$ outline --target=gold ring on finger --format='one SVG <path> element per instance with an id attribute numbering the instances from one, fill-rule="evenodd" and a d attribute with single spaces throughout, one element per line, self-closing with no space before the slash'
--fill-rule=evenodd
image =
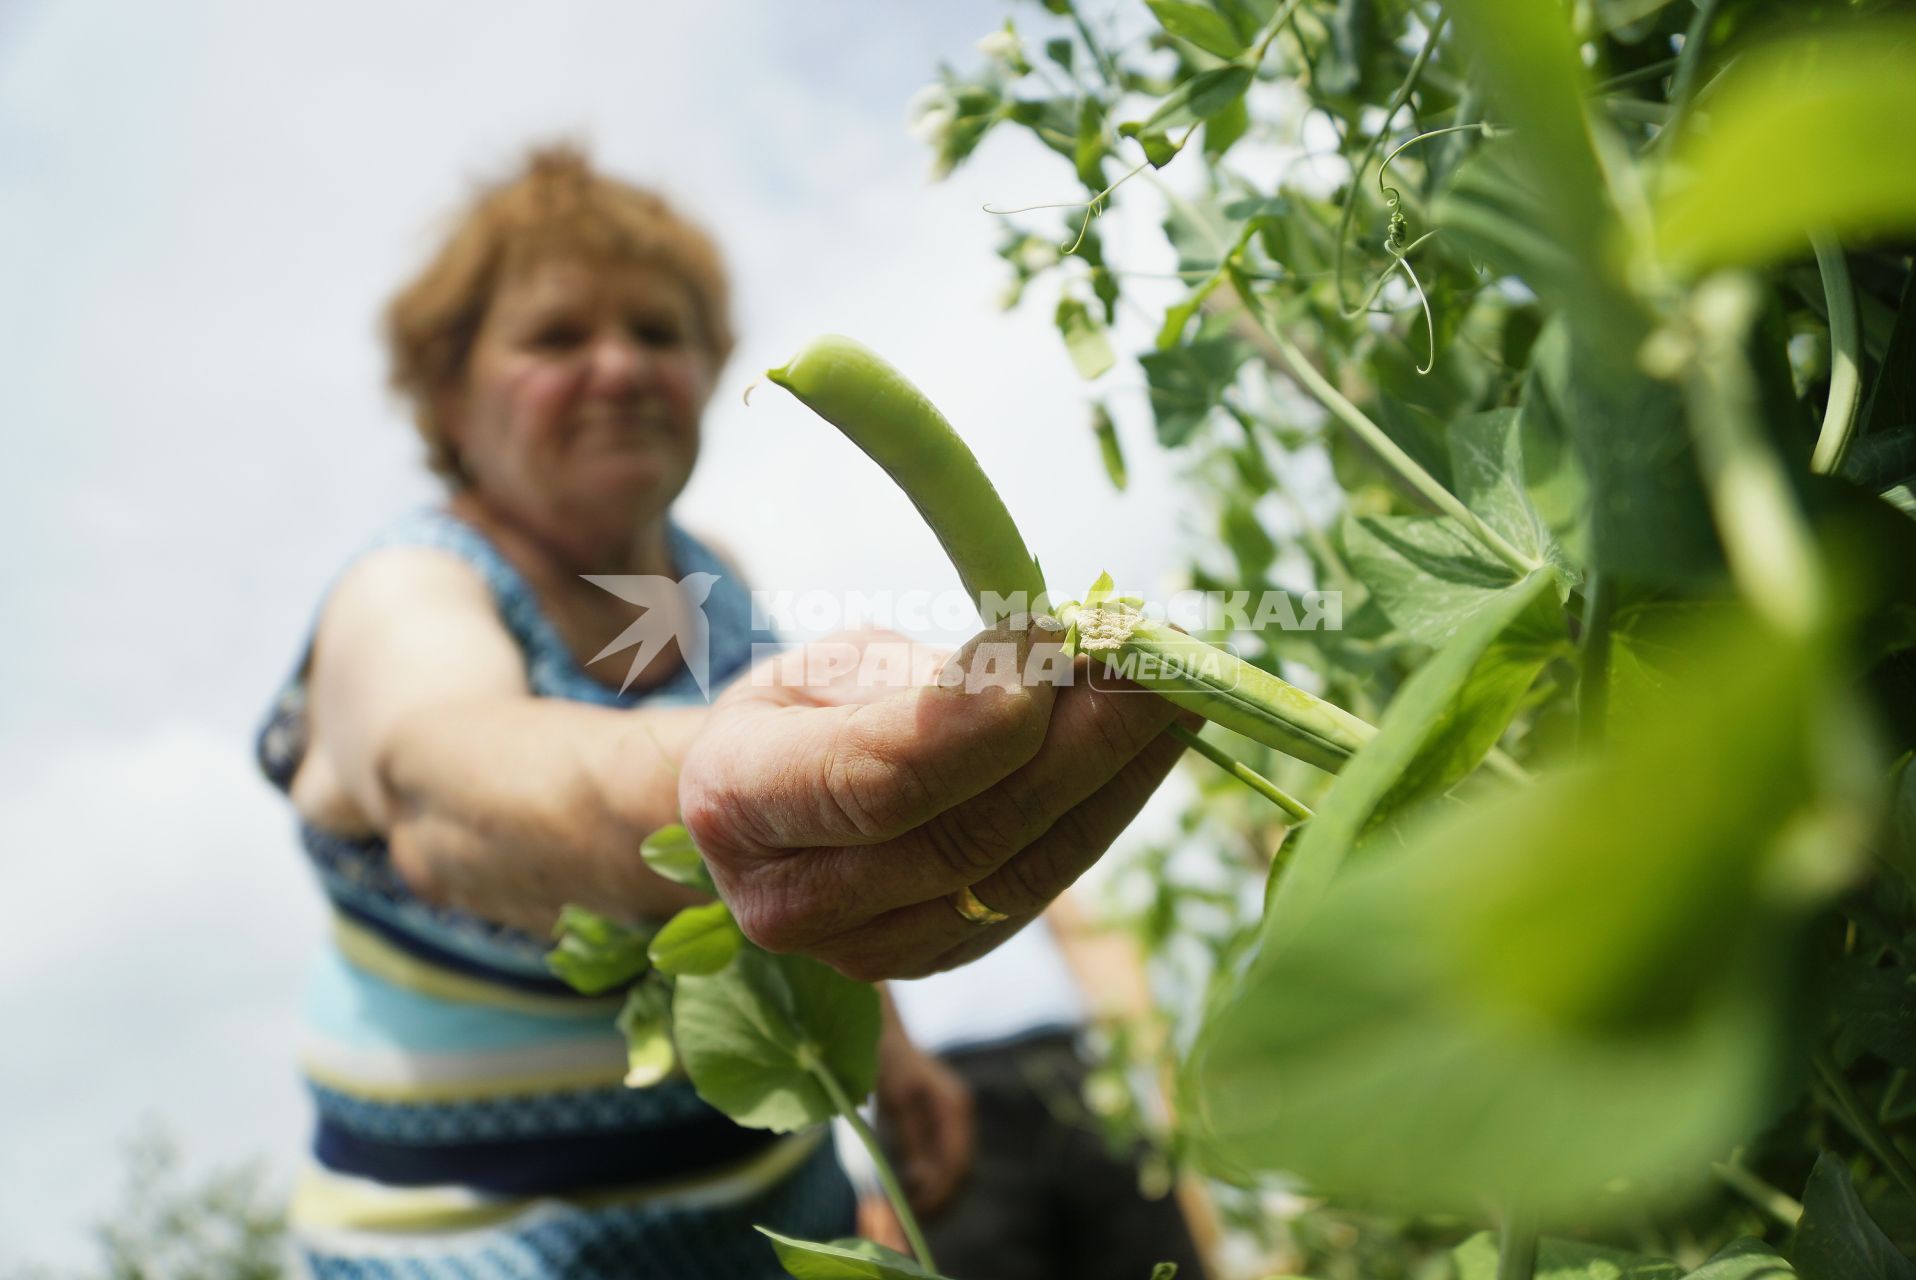
<path id="1" fill-rule="evenodd" d="M 1010 919 L 1007 914 L 990 908 L 979 899 L 971 887 L 965 887 L 948 896 L 947 900 L 960 917 L 975 925 L 990 926 Z"/>

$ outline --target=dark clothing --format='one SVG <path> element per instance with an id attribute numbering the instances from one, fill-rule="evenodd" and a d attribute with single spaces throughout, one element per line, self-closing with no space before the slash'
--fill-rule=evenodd
<path id="1" fill-rule="evenodd" d="M 943 1211 L 921 1223 L 941 1272 L 958 1280 L 1147 1280 L 1155 1262 L 1176 1261 L 1180 1280 L 1203 1280 L 1202 1262 L 1174 1197 L 1149 1200 L 1140 1192 L 1138 1160 L 1112 1156 L 1102 1135 L 1093 1129 L 1081 1100 L 1087 1072 L 1071 1035 L 1055 1033 L 940 1055 L 974 1091 L 977 1130 L 975 1163 L 964 1185 Z"/>

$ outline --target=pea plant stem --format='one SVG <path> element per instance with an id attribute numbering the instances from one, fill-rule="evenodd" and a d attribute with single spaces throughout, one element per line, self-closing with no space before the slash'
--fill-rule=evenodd
<path id="1" fill-rule="evenodd" d="M 917 1260 L 926 1270 L 935 1272 L 937 1268 L 918 1222 L 893 1168 L 873 1132 L 830 1068 L 815 1051 L 801 1050 L 801 1061 L 830 1099 L 838 1113 L 852 1129 L 872 1160 L 876 1174 Z"/>
<path id="2" fill-rule="evenodd" d="M 1537 1223 L 1531 1216 L 1521 1211 L 1512 1211 L 1506 1217 L 1500 1228 L 1497 1280 L 1532 1280 L 1536 1266 L 1539 1238 Z"/>
<path id="3" fill-rule="evenodd" d="M 1299 824 L 1313 816 L 1313 812 L 1301 802 L 1290 796 L 1275 784 L 1215 744 L 1181 725 L 1174 724 L 1170 730 L 1172 736 L 1251 789 L 1269 800 Z"/>
<path id="4" fill-rule="evenodd" d="M 1848 266 L 1840 244 L 1826 232 L 1814 232 L 1810 237 L 1824 285 L 1829 328 L 1831 373 L 1825 413 L 1811 460 L 1811 470 L 1821 475 L 1839 472 L 1852 439 L 1860 397 L 1860 342 L 1856 299 Z"/>
<path id="5" fill-rule="evenodd" d="M 1785 633 L 1802 634 L 1819 623 L 1825 608 L 1824 587 L 1811 534 L 1794 498 L 1782 465 L 1759 425 L 1758 388 L 1741 346 L 1760 305 L 1753 283 L 1738 277 L 1717 277 L 1698 289 L 1691 316 L 1693 352 L 1684 362 L 1683 383 L 1687 413 L 1706 492 L 1735 584 L 1757 612 Z"/>
<path id="6" fill-rule="evenodd" d="M 1393 120 L 1415 91 L 1426 66 L 1434 54 L 1444 27 L 1448 21 L 1448 14 L 1440 11 L 1423 46 L 1412 62 L 1403 81 L 1385 108 L 1384 117 L 1357 164 L 1353 167 L 1350 198 L 1345 200 L 1335 241 L 1333 256 L 1333 282 L 1339 307 L 1344 307 L 1344 264 L 1351 223 L 1357 203 L 1356 195 L 1364 173 L 1380 152 Z"/>
<path id="7" fill-rule="evenodd" d="M 1723 1184 L 1741 1195 L 1787 1228 L 1794 1229 L 1799 1223 L 1804 1211 L 1801 1203 L 1763 1179 L 1733 1159 L 1729 1162 L 1718 1162 L 1711 1166 L 1714 1174 Z"/>
<path id="8" fill-rule="evenodd" d="M 1124 607 L 1089 609 L 1069 603 L 1059 606 L 1058 617 L 1069 627 L 1078 627 L 1080 649 L 1118 673 L 1180 707 L 1312 765 L 1333 772 L 1376 732 L 1374 727 L 1347 712 L 1218 647 Z"/>
<path id="9" fill-rule="evenodd" d="M 1581 660 L 1577 690 L 1578 740 L 1586 749 L 1598 746 L 1604 739 L 1608 707 L 1608 678 L 1612 621 L 1614 614 L 1615 588 L 1609 576 L 1600 571 L 1592 573 L 1588 590 L 1581 639 Z"/>
<path id="10" fill-rule="evenodd" d="M 1382 463 L 1428 504 L 1462 524 L 1484 547 L 1522 577 L 1540 567 L 1540 562 L 1520 550 L 1489 526 L 1404 451 L 1383 429 L 1340 393 L 1286 336 L 1235 265 L 1232 270 L 1232 284 L 1258 327 L 1270 341 L 1287 371 L 1376 454 Z"/>

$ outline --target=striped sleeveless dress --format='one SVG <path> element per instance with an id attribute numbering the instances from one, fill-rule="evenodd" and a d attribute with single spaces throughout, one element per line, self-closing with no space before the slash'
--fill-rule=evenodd
<path id="1" fill-rule="evenodd" d="M 549 1278 L 679 1280 L 784 1276 L 756 1224 L 804 1238 L 828 1239 L 852 1233 L 854 1199 L 824 1130 L 782 1136 L 737 1126 L 700 1100 L 681 1076 L 647 1089 L 624 1088 L 624 1041 L 612 1024 L 620 999 L 580 996 L 550 975 L 542 959 L 549 940 L 424 902 L 400 881 L 382 838 L 344 838 L 300 821 L 299 838 L 333 910 L 332 935 L 317 961 L 307 993 L 307 1035 L 301 1066 L 318 1114 L 315 1135 L 288 1213 L 297 1250 L 309 1273 L 324 1280 Z M 447 512 L 418 511 L 385 530 L 370 546 L 427 546 L 455 553 L 484 576 L 502 621 L 525 655 L 532 693 L 611 706 L 672 706 L 705 701 L 688 668 L 660 687 L 623 696 L 587 676 L 543 613 L 526 581 L 481 533 Z M 705 546 L 672 524 L 668 533 L 677 573 L 719 576 L 706 605 L 713 691 L 745 668 L 754 643 L 777 638 L 752 629 L 748 593 Z M 260 767 L 283 792 L 289 787 L 305 748 L 303 657 L 258 735 Z"/>

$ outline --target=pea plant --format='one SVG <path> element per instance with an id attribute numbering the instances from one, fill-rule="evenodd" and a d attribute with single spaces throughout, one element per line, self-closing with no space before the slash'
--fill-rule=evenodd
<path id="1" fill-rule="evenodd" d="M 1229 641 L 1343 736 L 1288 735 L 1208 708 L 1207 755 L 1270 782 L 1269 807 L 1209 789 L 1185 827 L 1261 902 L 1261 914 L 1216 911 L 1217 886 L 1154 885 L 1139 930 L 1164 956 L 1207 916 L 1208 992 L 1176 1042 L 1181 1099 L 1171 1146 L 1202 1170 L 1251 1187 L 1281 1177 L 1363 1224 L 1364 1260 L 1324 1239 L 1291 1241 L 1297 1264 L 1327 1275 L 1716 1275 L 1903 1276 L 1916 1238 L 1916 1174 L 1909 1157 L 1916 813 L 1910 576 L 1916 459 L 1916 316 L 1910 307 L 1916 30 L 1894 4 L 1805 0 L 1151 0 L 1137 11 L 1044 0 L 1029 43 L 1012 22 L 914 105 L 943 172 L 1002 126 L 1055 150 L 1084 192 L 1004 231 L 1013 297 L 1047 287 L 1113 483 L 1127 475 L 1114 423 L 1128 408 L 1114 337 L 1126 317 L 1151 337 L 1134 362 L 1160 445 L 1214 512 L 1217 533 L 1192 566 L 1197 586 L 1340 591 L 1341 630 L 1179 638 Z M 1159 208 L 1175 273 L 1115 259 L 1099 221 L 1139 194 Z M 1279 685 L 1243 684 L 1249 702 L 1277 711 Z"/>
<path id="2" fill-rule="evenodd" d="M 914 105 L 940 171 L 959 165 L 997 128 L 1029 131 L 1084 194 L 1005 228 L 1014 298 L 1047 289 L 1112 484 L 1124 485 L 1127 385 L 1216 524 L 1191 567 L 1200 588 L 1340 592 L 1341 628 L 1185 634 L 1102 580 L 1070 596 L 1050 585 L 961 438 L 902 377 L 850 340 L 825 338 L 770 377 L 845 431 L 911 495 L 985 613 L 1022 593 L 1068 623 L 1067 642 L 1211 722 L 1185 742 L 1217 768 L 1183 827 L 1213 873 L 1190 884 L 1160 855 L 1136 926 L 1148 950 L 1204 985 L 1169 1038 L 1178 1089 L 1169 1152 L 1242 1197 L 1224 1203 L 1296 1273 L 1334 1277 L 1911 1278 L 1916 1237 L 1916 896 L 1916 329 L 1909 236 L 1916 228 L 1916 24 L 1877 0 L 1158 0 L 1105 13 L 1044 0 L 1032 46 L 1012 23 Z M 853 1111 L 873 1079 L 876 997 L 815 963 L 758 951 L 714 901 L 649 933 L 569 911 L 553 967 L 595 991 L 623 986 L 635 1085 L 681 1066 L 705 1098 L 743 1123 L 790 1130 Z M 795 1276 L 930 1276 L 936 1267 L 887 1173 L 916 1261 L 860 1243 L 773 1242 Z M 1119 261 L 1099 221 L 1142 197 L 1160 207 L 1174 273 Z M 675 828 L 647 843 L 656 869 L 710 889 L 691 843 Z M 1142 322 L 1146 349 L 1120 367 L 1121 320 Z"/>

